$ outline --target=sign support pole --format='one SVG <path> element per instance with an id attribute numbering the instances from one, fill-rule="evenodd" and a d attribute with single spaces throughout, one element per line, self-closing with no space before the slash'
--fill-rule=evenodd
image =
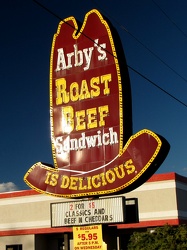
<path id="1" fill-rule="evenodd" d="M 114 226 L 110 226 L 103 224 L 102 226 L 103 240 L 106 244 L 107 246 L 107 250 L 112 250 L 117 249 L 117 228 Z"/>
<path id="2" fill-rule="evenodd" d="M 64 235 L 64 250 L 69 250 L 70 249 L 69 246 L 69 240 L 68 235 L 66 232 Z"/>

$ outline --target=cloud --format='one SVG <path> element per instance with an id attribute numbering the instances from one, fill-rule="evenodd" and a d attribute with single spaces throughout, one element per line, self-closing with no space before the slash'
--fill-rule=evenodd
<path id="1" fill-rule="evenodd" d="M 18 190 L 18 187 L 12 182 L 9 182 L 5 183 L 0 183 L 0 193 L 12 191 L 14 191 Z"/>

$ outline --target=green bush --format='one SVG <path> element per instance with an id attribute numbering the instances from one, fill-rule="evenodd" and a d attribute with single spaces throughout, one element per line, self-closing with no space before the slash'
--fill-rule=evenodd
<path id="1" fill-rule="evenodd" d="M 166 226 L 156 228 L 150 232 L 149 231 L 145 232 L 135 232 L 131 235 L 128 246 L 128 250 L 186 250 L 187 248 L 187 225 L 181 225 L 177 227 L 172 226 L 168 225 L 164 225 Z"/>

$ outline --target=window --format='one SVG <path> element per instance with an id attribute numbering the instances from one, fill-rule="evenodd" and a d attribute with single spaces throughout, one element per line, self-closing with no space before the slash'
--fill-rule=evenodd
<path id="1" fill-rule="evenodd" d="M 22 245 L 7 245 L 6 248 L 6 250 L 22 250 Z"/>

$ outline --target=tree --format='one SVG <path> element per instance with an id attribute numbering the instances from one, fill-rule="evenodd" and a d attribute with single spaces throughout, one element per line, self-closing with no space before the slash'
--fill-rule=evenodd
<path id="1" fill-rule="evenodd" d="M 187 248 L 187 225 L 181 225 L 177 227 L 172 226 L 168 225 L 164 225 L 166 226 L 156 228 L 152 231 L 142 232 L 135 232 L 131 235 L 128 246 L 128 250 L 180 250 L 186 250 Z"/>

